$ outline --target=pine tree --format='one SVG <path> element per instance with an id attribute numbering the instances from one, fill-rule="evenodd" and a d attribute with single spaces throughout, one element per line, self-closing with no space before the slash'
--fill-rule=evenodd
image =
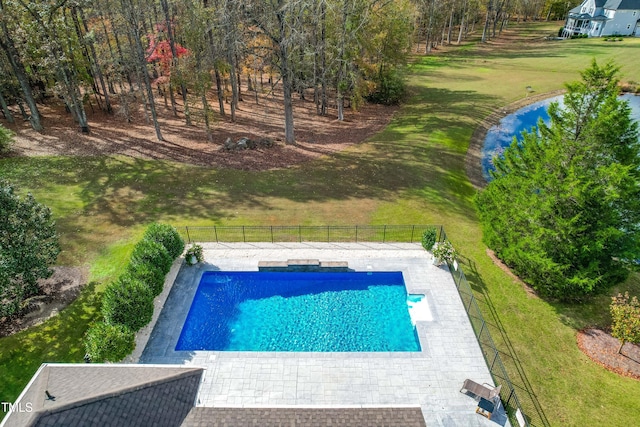
<path id="1" fill-rule="evenodd" d="M 568 84 L 563 107 L 556 103 L 550 106 L 551 125 L 539 124 L 539 132 L 535 129 L 525 134 L 521 144 L 514 141 L 501 158 L 495 160 L 496 169 L 491 183 L 476 197 L 475 201 L 483 226 L 485 242 L 519 275 L 542 294 L 566 300 L 573 300 L 597 292 L 626 276 L 625 261 L 640 258 L 640 145 L 638 139 L 638 124 L 632 121 L 628 104 L 618 98 L 617 76 L 618 70 L 611 62 L 601 67 L 595 61 L 582 74 L 583 81 Z"/>

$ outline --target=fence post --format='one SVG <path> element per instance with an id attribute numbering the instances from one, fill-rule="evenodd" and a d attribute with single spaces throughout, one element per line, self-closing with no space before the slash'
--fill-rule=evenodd
<path id="1" fill-rule="evenodd" d="M 245 230 L 245 226 L 242 226 L 243 242 L 244 243 L 246 243 Z"/>
<path id="2" fill-rule="evenodd" d="M 274 243 L 273 230 L 273 226 L 270 226 L 271 238 L 271 242 Z"/>
<path id="3" fill-rule="evenodd" d="M 415 230 L 415 225 L 412 225 L 412 229 L 410 243 L 413 243 L 414 232 Z"/>
<path id="4" fill-rule="evenodd" d="M 214 231 L 215 235 L 216 243 L 220 243 L 218 241 L 217 228 L 214 224 Z"/>
<path id="5" fill-rule="evenodd" d="M 301 243 L 301 225 L 299 225 L 299 243 Z"/>
<path id="6" fill-rule="evenodd" d="M 494 357 L 493 361 L 490 368 L 490 371 L 492 374 L 495 363 L 499 356 L 498 351 L 497 349 L 494 349 L 495 354 Z"/>
<path id="7" fill-rule="evenodd" d="M 386 241 L 386 227 L 387 227 L 385 223 L 383 230 L 383 243 L 387 242 Z"/>
<path id="8" fill-rule="evenodd" d="M 185 226 L 187 237 L 188 243 L 192 243 L 191 240 L 189 232 L 188 226 Z"/>
<path id="9" fill-rule="evenodd" d="M 358 225 L 356 225 L 355 228 L 355 240 L 357 244 L 358 241 Z"/>
<path id="10" fill-rule="evenodd" d="M 328 224 L 327 227 L 327 242 L 330 242 L 330 235 L 329 237 L 330 229 Z"/>
<path id="11" fill-rule="evenodd" d="M 510 404 L 510 401 L 513 395 L 514 395 L 514 391 L 513 387 L 510 387 L 510 393 L 505 405 L 507 408 Z"/>

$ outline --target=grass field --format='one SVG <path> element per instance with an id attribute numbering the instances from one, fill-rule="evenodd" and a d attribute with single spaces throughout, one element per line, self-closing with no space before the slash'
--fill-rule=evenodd
<path id="1" fill-rule="evenodd" d="M 166 162 L 115 157 L 85 158 L 42 157 L 0 160 L 0 173 L 53 209 L 62 238 L 61 264 L 90 266 L 91 284 L 73 305 L 45 324 L 0 340 L 0 401 L 13 401 L 42 361 L 82 361 L 83 350 L 79 339 L 96 313 L 99 291 L 119 270 L 146 223 L 157 220 L 179 225 L 396 224 L 443 223 L 451 241 L 467 261 L 464 268 L 488 318 L 493 319 L 493 336 L 505 350 L 505 361 L 512 371 L 522 370 L 552 426 L 624 426 L 636 424 L 640 408 L 640 381 L 620 377 L 597 366 L 576 348 L 576 330 L 591 325 L 606 325 L 609 298 L 606 294 L 578 307 L 532 298 L 489 260 L 472 203 L 475 191 L 464 174 L 464 158 L 472 132 L 480 121 L 498 108 L 526 96 L 529 85 L 537 94 L 559 89 L 565 81 L 575 80 L 592 59 L 617 61 L 627 79 L 633 79 L 640 67 L 640 38 L 610 44 L 600 40 L 543 41 L 543 37 L 558 30 L 551 24 L 527 23 L 512 29 L 500 39 L 485 45 L 474 42 L 429 57 L 415 56 L 407 73 L 411 97 L 389 126 L 367 142 L 328 157 L 287 169 L 262 172 L 211 169 Z M 640 296 L 640 280 L 636 274 L 618 288 Z M 529 36 L 527 41 L 512 36 L 516 34 Z"/>

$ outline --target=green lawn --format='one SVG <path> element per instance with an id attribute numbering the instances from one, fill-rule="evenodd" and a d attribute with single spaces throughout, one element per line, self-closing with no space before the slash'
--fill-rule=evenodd
<path id="1" fill-rule="evenodd" d="M 138 160 L 120 157 L 76 158 L 47 157 L 0 160 L 0 173 L 53 208 L 62 238 L 61 264 L 90 266 L 92 283 L 79 300 L 54 320 L 11 337 L 0 339 L 0 401 L 13 401 L 42 361 L 82 361 L 81 336 L 96 312 L 96 296 L 106 280 L 116 275 L 147 222 L 163 221 L 178 225 L 392 224 L 443 223 L 448 235 L 466 261 L 465 268 L 486 317 L 495 323 L 491 333 L 506 353 L 511 349 L 518 359 L 505 354 L 504 360 L 514 374 L 521 369 L 539 400 L 550 423 L 555 426 L 609 425 L 613 426 L 633 425 L 640 411 L 640 381 L 619 377 L 591 362 L 576 348 L 575 331 L 589 325 L 607 325 L 608 297 L 604 295 L 580 307 L 534 299 L 493 264 L 486 254 L 472 202 L 474 191 L 464 173 L 464 158 L 471 134 L 479 121 L 499 107 L 526 96 L 527 85 L 537 93 L 560 89 L 564 81 L 575 80 L 595 55 L 599 60 L 614 59 L 631 80 L 640 68 L 640 38 L 611 44 L 600 40 L 542 41 L 543 36 L 558 30 L 550 24 L 528 24 L 515 28 L 541 41 L 533 47 L 516 43 L 500 47 L 472 43 L 443 55 L 414 58 L 408 74 L 411 98 L 388 127 L 366 143 L 337 154 L 284 170 L 257 172 L 211 169 L 167 162 Z M 635 274 L 621 288 L 640 295 L 640 279 Z"/>

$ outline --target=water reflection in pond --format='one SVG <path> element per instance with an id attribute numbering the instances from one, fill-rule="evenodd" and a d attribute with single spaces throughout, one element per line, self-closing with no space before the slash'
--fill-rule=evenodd
<path id="1" fill-rule="evenodd" d="M 549 125 L 549 117 L 547 110 L 551 102 L 558 101 L 562 104 L 562 96 L 558 96 L 544 100 L 522 108 L 502 119 L 499 124 L 490 128 L 486 135 L 482 151 L 482 169 L 483 175 L 486 180 L 490 180 L 489 170 L 493 169 L 492 160 L 495 155 L 500 155 L 504 149 L 510 145 L 515 135 L 519 142 L 522 140 L 521 132 L 528 131 L 536 125 L 540 117 Z M 623 95 L 623 98 L 628 101 L 632 111 L 632 116 L 635 120 L 640 122 L 640 96 L 628 95 Z"/>

